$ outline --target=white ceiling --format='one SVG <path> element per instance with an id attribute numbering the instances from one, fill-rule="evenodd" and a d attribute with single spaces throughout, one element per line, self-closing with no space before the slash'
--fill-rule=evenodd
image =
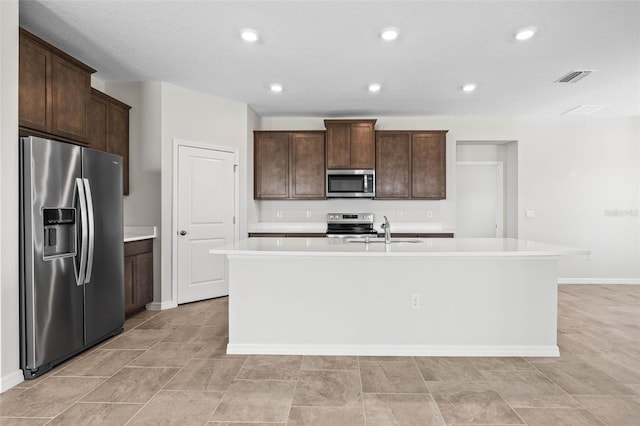
<path id="1" fill-rule="evenodd" d="M 20 25 L 100 71 L 95 76 L 104 81 L 162 81 L 246 103 L 262 116 L 325 116 L 454 115 L 558 115 L 579 105 L 612 105 L 593 114 L 599 116 L 640 115 L 640 2 L 634 1 L 293 1 L 83 0 L 20 0 Z M 576 69 L 596 70 L 576 84 L 553 84 L 562 75 Z M 516 30 L 529 25 L 540 29 L 530 41 L 518 42 L 512 37 Z M 259 31 L 260 41 L 249 45 L 238 37 L 240 29 L 249 27 Z M 397 27 L 401 34 L 395 42 L 384 42 L 378 37 L 381 29 L 390 26 Z M 466 82 L 477 82 L 477 91 L 467 94 L 459 89 Z M 368 83 L 379 82 L 383 89 L 375 95 L 367 91 Z M 285 86 L 281 94 L 270 93 L 269 85 L 276 82 Z"/>

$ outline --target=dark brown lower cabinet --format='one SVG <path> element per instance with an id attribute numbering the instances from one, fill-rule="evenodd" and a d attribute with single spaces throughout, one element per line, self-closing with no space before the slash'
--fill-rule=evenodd
<path id="1" fill-rule="evenodd" d="M 125 243 L 124 248 L 125 260 L 124 258 L 125 280 L 125 313 L 127 316 L 144 309 L 145 305 L 153 300 L 153 239 L 135 241 Z"/>

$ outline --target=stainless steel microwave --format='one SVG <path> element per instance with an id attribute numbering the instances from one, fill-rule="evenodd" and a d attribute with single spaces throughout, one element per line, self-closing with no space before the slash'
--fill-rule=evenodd
<path id="1" fill-rule="evenodd" d="M 375 171 L 370 169 L 364 170 L 343 170 L 327 170 L 326 198 L 375 198 Z"/>

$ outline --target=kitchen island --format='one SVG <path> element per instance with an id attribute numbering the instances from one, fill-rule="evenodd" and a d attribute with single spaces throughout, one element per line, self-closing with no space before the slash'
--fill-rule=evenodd
<path id="1" fill-rule="evenodd" d="M 226 254 L 229 289 L 229 354 L 377 355 L 420 356 L 559 356 L 556 341 L 558 259 L 565 255 L 586 255 L 589 251 L 529 241 L 509 239 L 404 239 L 387 244 L 377 238 L 368 243 L 344 239 L 316 238 L 255 238 L 211 250 L 211 254 Z"/>

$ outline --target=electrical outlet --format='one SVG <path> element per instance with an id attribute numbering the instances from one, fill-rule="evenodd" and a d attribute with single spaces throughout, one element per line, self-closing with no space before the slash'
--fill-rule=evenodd
<path id="1" fill-rule="evenodd" d="M 276 213 L 276 217 L 278 218 L 282 218 L 283 216 L 283 212 L 281 210 L 277 210 Z"/>
<path id="2" fill-rule="evenodd" d="M 593 261 L 593 256 L 592 252 L 589 252 L 587 255 L 587 261 Z"/>
<path id="3" fill-rule="evenodd" d="M 429 210 L 428 210 L 426 214 L 427 218 L 429 219 L 433 217 L 433 211 Z"/>
<path id="4" fill-rule="evenodd" d="M 311 211 L 306 211 L 306 218 L 311 218 L 312 214 Z"/>
<path id="5" fill-rule="evenodd" d="M 418 294 L 414 294 L 412 295 L 411 296 L 411 308 L 414 309 L 420 309 L 420 295 Z"/>
<path id="6" fill-rule="evenodd" d="M 403 216 L 403 211 L 399 210 L 397 212 L 397 216 L 398 218 L 402 218 Z"/>

